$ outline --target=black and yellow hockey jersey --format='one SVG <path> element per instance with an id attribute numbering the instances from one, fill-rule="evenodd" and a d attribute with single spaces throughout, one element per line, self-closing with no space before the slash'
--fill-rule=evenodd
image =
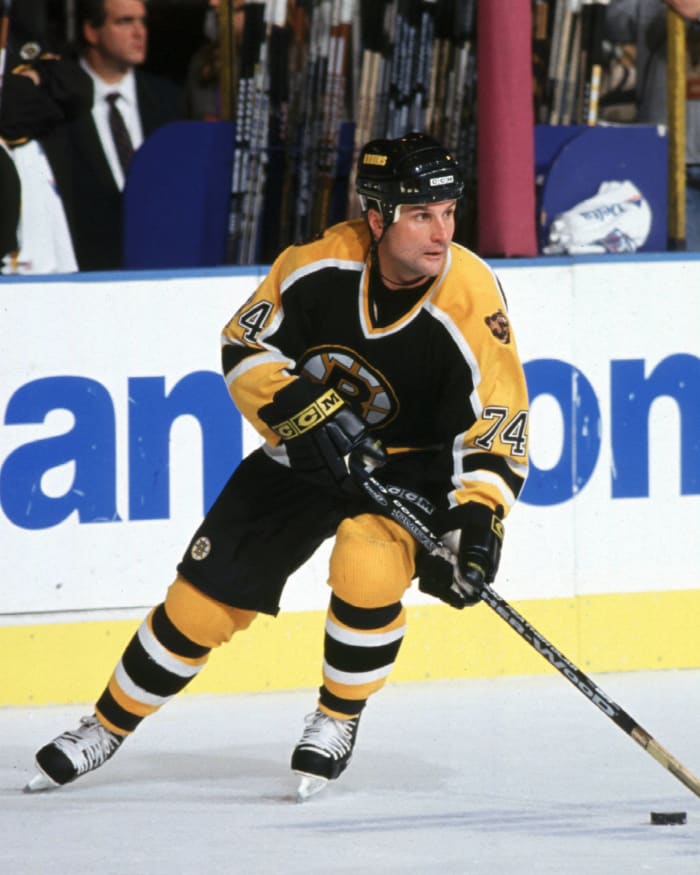
<path id="1" fill-rule="evenodd" d="M 231 395 L 238 408 L 266 440 L 273 456 L 280 440 L 259 417 L 260 409 L 271 402 L 276 392 L 300 376 L 336 389 L 365 421 L 390 452 L 433 458 L 442 479 L 442 498 L 449 507 L 475 500 L 507 514 L 522 488 L 527 471 L 528 400 L 524 376 L 500 285 L 489 266 L 465 247 L 451 243 L 443 270 L 416 301 L 409 291 L 396 290 L 388 294 L 407 297 L 408 309 L 389 322 L 378 317 L 370 286 L 369 232 L 363 218 L 332 226 L 318 240 L 283 251 L 258 289 L 231 319 L 223 331 L 223 368 Z"/>

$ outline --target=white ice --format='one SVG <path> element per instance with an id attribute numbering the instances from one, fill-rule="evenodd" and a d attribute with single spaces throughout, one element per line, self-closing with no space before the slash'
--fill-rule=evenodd
<path id="1" fill-rule="evenodd" d="M 87 712 L 84 706 L 0 709 L 0 872 L 10 875 L 179 875 L 183 873 L 383 873 L 464 873 L 468 875 L 641 875 L 697 875 L 700 871 L 700 800 L 557 674 L 552 676 L 389 685 L 371 701 L 361 721 L 354 759 L 344 776 L 304 805 L 295 801 L 297 780 L 288 767 L 290 752 L 316 699 L 314 691 L 228 696 L 182 696 L 146 721 L 102 769 L 52 793 L 26 795 L 20 790 L 33 773 L 33 751 Z M 598 684 L 695 775 L 700 772 L 700 670 L 597 675 Z M 652 826 L 650 811 L 688 811 L 686 826 Z"/>

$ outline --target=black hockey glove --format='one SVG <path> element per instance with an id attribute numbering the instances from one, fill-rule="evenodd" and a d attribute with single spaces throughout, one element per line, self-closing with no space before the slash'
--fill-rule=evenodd
<path id="1" fill-rule="evenodd" d="M 366 423 L 345 404 L 336 390 L 313 384 L 302 378 L 298 379 L 275 394 L 273 402 L 263 407 L 259 412 L 260 417 L 284 442 L 292 469 L 304 478 L 324 487 L 336 488 L 346 483 L 349 476 L 349 455 L 360 454 L 366 461 L 366 466 L 373 468 L 383 465 L 388 457 L 380 441 L 369 434 Z"/>
<path id="2" fill-rule="evenodd" d="M 484 584 L 494 580 L 499 564 L 504 531 L 500 513 L 495 513 L 481 503 L 471 502 L 447 512 L 447 531 L 440 538 L 456 557 L 457 561 L 454 565 L 439 557 L 423 553 L 417 560 L 417 572 L 421 591 L 439 598 L 454 607 L 461 608 L 479 603 L 481 590 Z"/>

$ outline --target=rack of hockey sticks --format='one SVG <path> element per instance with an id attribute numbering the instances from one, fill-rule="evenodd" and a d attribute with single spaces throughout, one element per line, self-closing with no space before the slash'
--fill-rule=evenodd
<path id="1" fill-rule="evenodd" d="M 255 261 L 257 224 L 264 187 L 264 176 L 268 150 L 268 122 L 269 74 L 267 64 L 267 3 L 245 3 L 243 8 L 244 20 L 240 54 L 240 68 L 236 101 L 235 136 L 232 176 L 227 259 L 230 263 L 249 264 Z"/>
<path id="2" fill-rule="evenodd" d="M 296 122 L 296 140 L 297 144 L 296 171 L 290 174 L 289 184 L 297 183 L 293 204 L 294 240 L 307 239 L 330 222 L 330 207 L 337 155 L 339 150 L 339 137 L 341 122 L 348 113 L 347 79 L 349 64 L 352 12 L 352 3 L 347 0 L 318 0 L 311 4 L 309 20 L 309 37 L 305 71 L 302 83 L 301 113 Z"/>
<path id="3" fill-rule="evenodd" d="M 658 742 L 618 704 L 524 618 L 519 612 L 488 585 L 482 582 L 479 594 L 482 600 L 528 644 L 593 704 L 693 793 L 700 798 L 700 780 Z M 419 496 L 409 504 L 401 497 L 402 491 L 380 482 L 365 468 L 361 460 L 351 457 L 351 473 L 354 481 L 377 507 L 379 512 L 392 519 L 412 535 L 417 542 L 430 554 L 439 556 L 454 565 L 456 558 L 429 526 L 420 508 L 430 504 Z"/>
<path id="4" fill-rule="evenodd" d="M 534 22 L 533 52 L 539 122 L 552 125 L 586 124 L 595 126 L 599 117 L 599 100 L 603 71 L 603 46 L 605 9 L 610 0 L 535 0 L 533 8 Z"/>
<path id="5" fill-rule="evenodd" d="M 353 0 L 308 0 L 289 5 L 285 27 L 284 63 L 277 52 L 270 56 L 277 69 L 278 92 L 285 91 L 282 135 L 270 140 L 270 155 L 275 157 L 278 170 L 276 188 L 267 199 L 264 250 L 271 258 L 284 246 L 312 236 L 332 221 L 344 218 L 344 204 L 342 214 L 333 215 L 334 188 L 338 154 L 341 148 L 343 121 L 350 116 L 348 75 L 352 42 Z M 270 130 L 272 134 L 280 130 L 273 120 Z"/>
<path id="6" fill-rule="evenodd" d="M 475 22 L 476 0 L 268 0 L 263 2 L 248 1 L 242 5 L 243 33 L 235 57 L 235 134 L 227 256 L 228 263 L 269 263 L 284 246 L 313 237 L 329 225 L 358 213 L 354 190 L 354 169 L 359 148 L 371 138 L 400 136 L 413 130 L 424 130 L 445 143 L 458 158 L 468 178 L 475 175 L 475 99 L 476 95 Z"/>

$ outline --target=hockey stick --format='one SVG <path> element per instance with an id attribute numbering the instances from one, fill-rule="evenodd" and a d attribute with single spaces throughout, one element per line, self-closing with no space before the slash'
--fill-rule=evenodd
<path id="1" fill-rule="evenodd" d="M 667 770 L 697 796 L 700 797 L 700 780 L 663 747 L 622 708 L 540 633 L 514 608 L 488 585 L 483 582 L 479 594 L 482 600 L 538 653 L 601 711 Z M 403 499 L 404 491 L 378 481 L 364 466 L 361 460 L 351 457 L 350 467 L 353 480 L 375 504 L 382 508 L 382 513 L 392 519 L 414 537 L 430 554 L 439 556 L 454 565 L 457 558 L 441 541 L 420 515 L 419 507 L 426 502 L 417 495 L 413 510 Z"/>
<path id="2" fill-rule="evenodd" d="M 684 84 L 687 48 L 685 23 L 677 11 L 669 7 L 666 12 L 667 46 L 668 59 L 667 64 L 667 107 L 669 131 L 668 182 L 669 208 L 668 212 L 669 250 L 681 251 L 687 248 L 686 186 L 685 163 L 686 139 L 686 98 Z"/>
<path id="3" fill-rule="evenodd" d="M 584 124 L 595 125 L 598 121 L 600 89 L 603 71 L 603 44 L 606 0 L 597 0 L 593 4 L 591 15 L 591 38 L 587 112 L 586 117 L 582 120 Z"/>
<path id="4" fill-rule="evenodd" d="M 312 0 L 308 10 L 309 19 L 308 54 L 306 59 L 299 136 L 299 162 L 297 170 L 297 195 L 294 237 L 296 241 L 307 239 L 313 232 L 313 201 L 316 188 L 317 154 L 321 133 L 320 104 L 327 85 L 327 76 L 330 42 L 331 0 Z"/>
<path id="5" fill-rule="evenodd" d="M 429 2 L 424 2 L 420 11 L 418 31 L 419 36 L 417 46 L 416 70 L 413 83 L 412 105 L 409 120 L 410 130 L 426 131 L 427 103 L 430 87 L 432 68 L 432 59 L 435 40 L 435 19 L 437 3 L 432 0 Z"/>
<path id="6" fill-rule="evenodd" d="M 347 78 L 350 50 L 352 3 L 347 0 L 334 0 L 330 30 L 327 82 L 323 99 L 321 103 L 321 137 L 318 146 L 317 175 L 317 189 L 314 204 L 312 227 L 314 231 L 321 231 L 329 224 L 331 212 L 331 203 L 340 144 L 341 121 L 346 107 Z"/>
<path id="7" fill-rule="evenodd" d="M 574 0 L 565 0 L 562 16 L 559 40 L 559 51 L 556 59 L 553 94 L 549 125 L 557 125 L 561 123 L 562 107 L 566 82 L 567 63 L 569 62 L 571 33 L 574 16 L 573 5 Z"/>
<path id="8" fill-rule="evenodd" d="M 0 105 L 2 101 L 2 97 L 5 69 L 7 58 L 7 48 L 9 37 L 10 16 L 12 0 L 3 0 L 0 9 Z"/>
<path id="9" fill-rule="evenodd" d="M 352 38 L 361 45 L 360 71 L 355 112 L 356 123 L 354 134 L 353 151 L 347 191 L 347 218 L 360 216 L 359 202 L 355 194 L 357 160 L 360 150 L 368 140 L 373 138 L 377 93 L 383 59 L 382 54 L 384 47 L 384 6 L 372 0 L 361 0 L 359 7 L 359 22 L 360 26 L 359 39 Z"/>
<path id="10" fill-rule="evenodd" d="M 576 104 L 576 84 L 578 80 L 581 55 L 581 19 L 582 13 L 578 11 L 573 13 L 570 37 L 568 59 L 562 95 L 561 116 L 561 124 L 569 125 L 574 117 Z"/>
<path id="11" fill-rule="evenodd" d="M 238 264 L 255 264 L 258 245 L 259 221 L 266 176 L 269 118 L 269 82 L 268 51 L 269 25 L 266 19 L 268 3 L 248 3 L 248 7 L 253 17 L 249 46 L 253 53 L 252 73 L 249 84 L 249 115 L 246 141 L 248 148 L 247 179 L 243 194 L 242 209 L 242 223 Z"/>
<path id="12" fill-rule="evenodd" d="M 257 37 L 259 13 L 265 6 L 259 3 L 245 3 L 244 11 L 243 38 L 241 44 L 240 65 L 236 103 L 234 156 L 232 170 L 231 201 L 227 239 L 227 263 L 236 264 L 241 262 L 243 238 L 246 218 L 245 210 L 250 182 L 251 138 L 253 133 L 254 75 L 260 47 Z"/>
<path id="13" fill-rule="evenodd" d="M 289 56 L 286 68 L 289 76 L 287 117 L 286 122 L 286 139 L 284 153 L 284 171 L 280 204 L 279 208 L 280 250 L 298 239 L 296 235 L 296 211 L 300 162 L 300 134 L 305 99 L 304 74 L 308 64 L 308 17 L 306 8 L 297 4 L 287 8 L 287 14 L 290 28 L 288 48 Z"/>
<path id="14" fill-rule="evenodd" d="M 290 32 L 286 25 L 287 0 L 277 0 L 271 5 L 268 39 L 268 70 L 269 100 L 267 155 L 267 168 L 264 192 L 262 196 L 261 246 L 255 253 L 262 263 L 269 264 L 286 245 L 283 241 L 283 227 L 285 219 L 283 209 L 286 156 L 289 130 L 288 126 L 290 97 L 289 81 L 290 77 Z"/>

